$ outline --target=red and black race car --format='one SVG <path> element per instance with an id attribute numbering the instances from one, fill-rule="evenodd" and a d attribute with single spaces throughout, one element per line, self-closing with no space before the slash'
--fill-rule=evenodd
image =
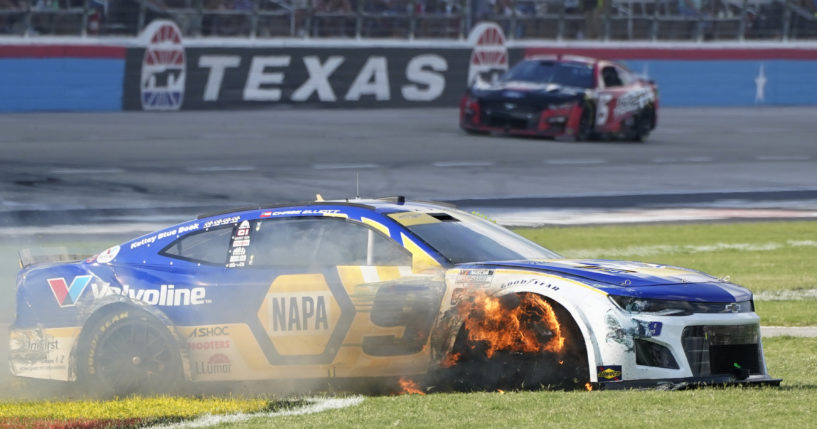
<path id="1" fill-rule="evenodd" d="M 642 142 L 655 127 L 657 121 L 658 95 L 655 83 L 636 76 L 619 63 L 577 56 L 560 55 L 529 57 L 520 62 L 494 82 L 485 82 L 479 79 L 470 87 L 460 103 L 460 128 L 472 134 L 503 133 L 508 134 L 538 136 L 549 138 L 572 137 L 578 142 L 599 138 L 615 138 Z"/>

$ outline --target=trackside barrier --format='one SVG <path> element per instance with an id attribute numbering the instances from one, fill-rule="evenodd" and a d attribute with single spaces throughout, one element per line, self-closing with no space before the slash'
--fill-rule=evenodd
<path id="1" fill-rule="evenodd" d="M 805 43 L 620 43 L 507 41 L 499 25 L 486 23 L 476 26 L 466 41 L 345 40 L 315 40 L 183 39 L 181 32 L 172 21 L 153 21 L 139 38 L 114 39 L 66 38 L 43 40 L 0 39 L 0 112 L 53 111 L 180 110 L 312 107 L 456 107 L 465 87 L 479 75 L 489 80 L 525 56 L 549 54 L 574 54 L 619 60 L 659 85 L 662 106 L 817 105 L 817 86 L 812 83 L 817 71 L 817 46 Z"/>

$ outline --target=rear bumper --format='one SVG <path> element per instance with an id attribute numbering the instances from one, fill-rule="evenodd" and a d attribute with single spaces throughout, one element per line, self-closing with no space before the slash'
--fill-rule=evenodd
<path id="1" fill-rule="evenodd" d="M 717 376 L 677 378 L 642 380 L 608 381 L 591 383 L 592 389 L 607 390 L 646 389 L 651 389 L 678 390 L 709 386 L 721 387 L 732 386 L 769 386 L 778 387 L 782 380 L 765 375 L 752 375 L 746 378 L 741 379 L 732 375 L 719 375 Z"/>

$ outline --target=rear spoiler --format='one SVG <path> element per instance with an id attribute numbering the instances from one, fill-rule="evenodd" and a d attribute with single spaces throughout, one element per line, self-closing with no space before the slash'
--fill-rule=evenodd
<path id="1" fill-rule="evenodd" d="M 20 270 L 35 264 L 57 262 L 73 262 L 82 260 L 90 255 L 73 254 L 69 253 L 65 247 L 49 247 L 43 248 L 32 249 L 26 248 L 18 251 Z"/>

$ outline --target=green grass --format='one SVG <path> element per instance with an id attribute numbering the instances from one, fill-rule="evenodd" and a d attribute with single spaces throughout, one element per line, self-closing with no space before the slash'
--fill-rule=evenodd
<path id="1" fill-rule="evenodd" d="M 366 399 L 360 406 L 310 415 L 257 418 L 243 423 L 220 424 L 217 428 L 257 429 L 274 426 L 315 428 L 328 427 L 441 427 L 449 428 L 492 427 L 606 427 L 649 428 L 658 427 L 697 428 L 738 427 L 749 428 L 788 427 L 817 427 L 817 363 L 817 338 L 774 337 L 764 341 L 768 363 L 772 375 L 785 378 L 781 388 L 706 388 L 684 391 L 635 390 L 631 391 L 571 392 L 499 392 L 435 394 L 424 396 L 372 397 Z"/>
<path id="2" fill-rule="evenodd" d="M 592 258 L 637 260 L 692 268 L 720 277 L 728 276 L 730 280 L 760 294 L 756 307 L 764 325 L 807 326 L 817 325 L 817 298 L 812 294 L 800 299 L 765 301 L 764 296 L 793 291 L 796 295 L 817 289 L 817 222 L 799 221 L 795 222 L 761 222 L 706 224 L 668 224 L 625 226 L 557 227 L 516 230 L 521 234 L 569 258 Z"/>
<path id="3" fill-rule="evenodd" d="M 308 415 L 259 417 L 244 422 L 219 424 L 213 427 L 250 429 L 274 427 L 450 427 L 454 428 L 477 427 L 609 427 L 646 428 L 670 426 L 681 428 L 722 427 L 817 427 L 817 353 L 817 338 L 773 337 L 763 341 L 770 374 L 784 379 L 781 388 L 705 388 L 683 391 L 637 390 L 628 391 L 520 392 L 489 392 L 367 397 L 360 405 Z M 264 398 L 191 398 L 162 396 L 152 398 L 134 397 L 111 401 L 38 402 L 0 402 L 0 428 L 6 422 L 30 422 L 34 419 L 56 422 L 80 418 L 98 419 L 111 427 L 135 427 L 209 414 L 267 412 L 300 406 L 300 400 L 276 401 Z"/>

